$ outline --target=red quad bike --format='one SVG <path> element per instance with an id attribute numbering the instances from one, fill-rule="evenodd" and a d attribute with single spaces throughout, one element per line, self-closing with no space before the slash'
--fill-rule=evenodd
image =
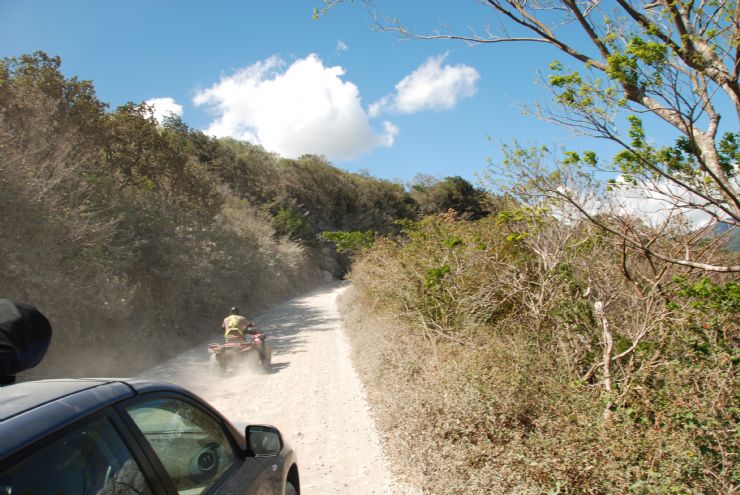
<path id="1" fill-rule="evenodd" d="M 213 343 L 209 344 L 208 349 L 214 367 L 216 367 L 224 374 L 235 370 L 246 363 L 251 369 L 260 369 L 266 372 L 270 370 L 271 364 L 271 347 L 266 341 L 266 335 L 261 332 L 255 332 L 249 333 L 243 337 L 227 337 L 223 343 Z"/>

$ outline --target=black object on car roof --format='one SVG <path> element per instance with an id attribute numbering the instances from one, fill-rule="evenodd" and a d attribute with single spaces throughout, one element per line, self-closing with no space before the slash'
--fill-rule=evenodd
<path id="1" fill-rule="evenodd" d="M 6 385 L 14 382 L 16 373 L 35 367 L 43 358 L 50 344 L 52 331 L 49 321 L 39 310 L 32 306 L 7 299 L 0 299 L 0 385 Z"/>

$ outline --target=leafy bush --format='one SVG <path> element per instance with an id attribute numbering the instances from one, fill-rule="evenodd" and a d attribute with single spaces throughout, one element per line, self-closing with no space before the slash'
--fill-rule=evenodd
<path id="1" fill-rule="evenodd" d="M 423 215 L 438 214 L 444 213 L 451 209 L 457 212 L 466 219 L 479 219 L 489 214 L 493 198 L 484 190 L 474 187 L 471 183 L 459 176 L 447 177 L 441 180 L 422 175 L 417 175 L 410 188 L 410 195 L 419 205 L 419 209 Z"/>
<path id="2" fill-rule="evenodd" d="M 322 237 L 327 240 L 335 244 L 337 252 L 342 253 L 349 251 L 355 253 L 359 253 L 363 250 L 371 247 L 374 241 L 374 233 L 371 229 L 363 232 L 358 231 L 348 232 L 341 231 L 329 232 L 322 232 Z"/>

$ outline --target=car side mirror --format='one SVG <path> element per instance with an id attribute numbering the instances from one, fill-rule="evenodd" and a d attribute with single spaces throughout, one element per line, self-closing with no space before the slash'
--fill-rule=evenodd
<path id="1" fill-rule="evenodd" d="M 275 427 L 266 425 L 250 425 L 245 428 L 245 433 L 247 449 L 247 456 L 254 457 L 270 457 L 278 455 L 282 451 L 284 444 L 280 433 Z"/>

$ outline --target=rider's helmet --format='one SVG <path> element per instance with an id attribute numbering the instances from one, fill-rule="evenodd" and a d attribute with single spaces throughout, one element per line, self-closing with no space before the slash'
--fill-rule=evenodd
<path id="1" fill-rule="evenodd" d="M 231 315 L 235 315 L 239 314 L 239 308 L 235 306 L 233 306 L 232 308 L 231 306 L 230 313 Z"/>

